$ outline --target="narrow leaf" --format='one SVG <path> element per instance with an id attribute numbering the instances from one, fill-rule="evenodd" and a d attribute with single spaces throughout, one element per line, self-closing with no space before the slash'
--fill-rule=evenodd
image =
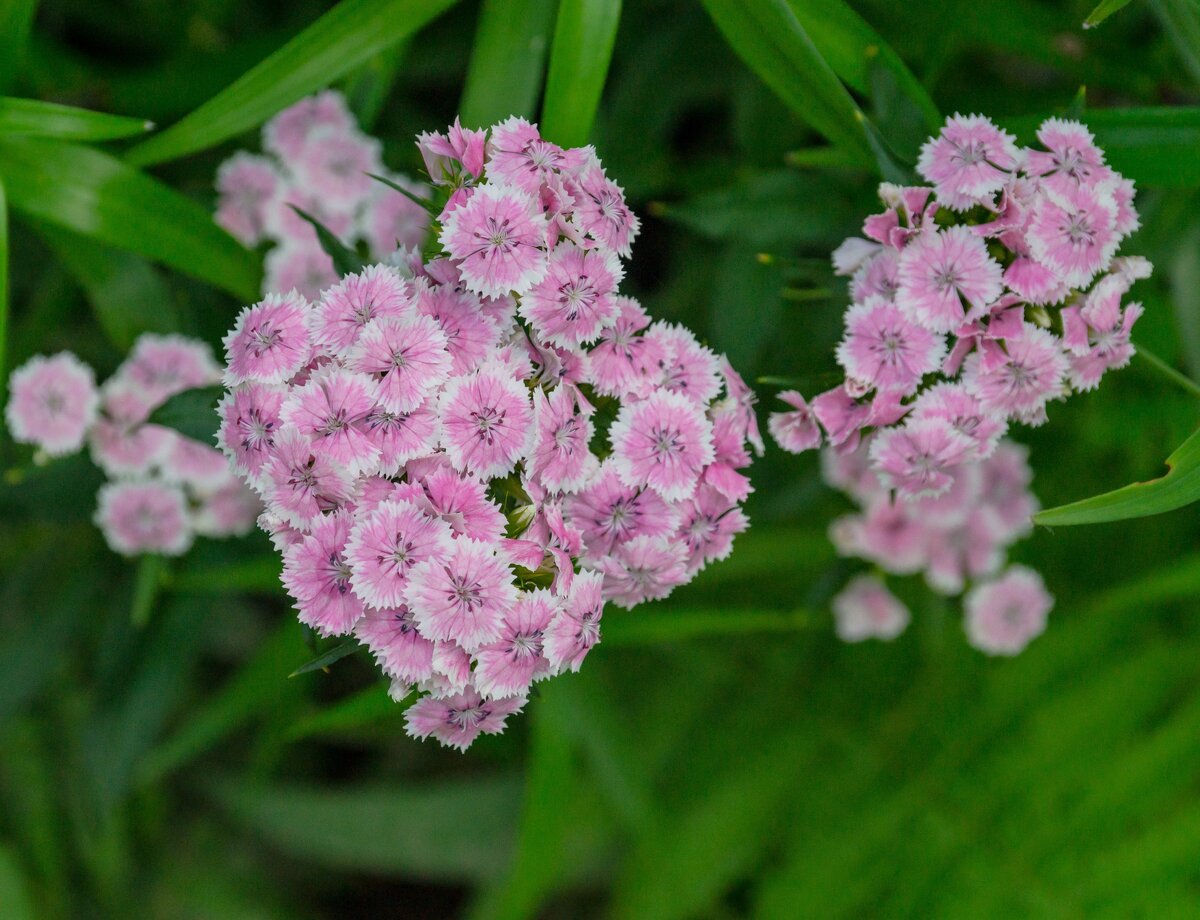
<path id="1" fill-rule="evenodd" d="M 390 697 L 386 684 L 379 684 L 367 688 L 317 712 L 294 722 L 286 731 L 285 736 L 288 741 L 296 741 L 313 736 L 339 734 L 374 725 L 389 719 L 397 719 L 402 715 L 404 707 Z"/>
<path id="2" fill-rule="evenodd" d="M 88 147 L 35 138 L 0 138 L 0 178 L 6 185 L 12 207 L 32 217 L 113 246 L 135 252 L 217 286 L 247 301 L 256 298 L 261 270 L 258 258 L 216 225 L 210 213 L 196 203 L 107 154 Z"/>
<path id="3" fill-rule="evenodd" d="M 132 137 L 153 129 L 153 123 L 144 119 L 107 114 L 69 106 L 35 100 L 0 96 L 0 135 L 26 135 L 78 141 L 99 141 Z"/>
<path id="4" fill-rule="evenodd" d="M 159 163 L 209 148 L 257 125 L 305 95 L 326 86 L 353 71 L 382 51 L 416 32 L 456 2 L 452 0 L 344 0 L 276 52 L 176 124 L 128 152 L 127 161 L 139 165 Z"/>
<path id="5" fill-rule="evenodd" d="M 836 146 L 845 148 L 858 164 L 865 166 L 875 161 L 863 128 L 864 123 L 858 107 L 813 43 L 786 0 L 700 0 L 734 51 L 771 88 L 799 119 L 809 124 Z"/>
<path id="6" fill-rule="evenodd" d="M 318 670 L 323 670 L 332 664 L 360 650 L 362 646 L 356 640 L 350 640 L 336 646 L 299 667 L 290 673 L 287 677 L 292 678 Z"/>
<path id="7" fill-rule="evenodd" d="M 621 0 L 560 0 L 546 83 L 541 120 L 542 133 L 549 139 L 563 146 L 580 146 L 588 141 L 608 72 L 621 11 Z"/>
<path id="8" fill-rule="evenodd" d="M 1149 0 L 1150 7 L 1162 24 L 1164 32 L 1175 47 L 1180 59 L 1193 81 L 1200 81 L 1200 3 L 1195 0 Z"/>
<path id="9" fill-rule="evenodd" d="M 173 396 L 151 414 L 150 422 L 170 428 L 212 447 L 218 424 L 216 406 L 224 391 L 219 385 L 188 390 Z"/>
<path id="10" fill-rule="evenodd" d="M 37 0 L 0 0 L 0 92 L 6 91 L 12 84 L 20 71 L 33 21 L 38 4 Z"/>
<path id="11" fill-rule="evenodd" d="M 7 346 L 9 315 L 9 284 L 8 273 L 9 251 L 8 226 L 8 209 L 4 183 L 0 180 L 0 389 L 4 389 L 7 372 Z"/>
<path id="12" fill-rule="evenodd" d="M 402 41 L 371 58 L 348 82 L 344 89 L 348 105 L 357 118 L 361 128 L 369 132 L 374 126 L 387 101 L 399 72 L 408 48 L 407 41 Z"/>
<path id="13" fill-rule="evenodd" d="M 441 210 L 435 206 L 431 199 L 420 197 L 391 179 L 374 173 L 367 173 L 370 178 L 383 184 L 401 194 L 414 203 L 421 207 L 433 217 Z"/>
<path id="14" fill-rule="evenodd" d="M 1099 523 L 1160 514 L 1186 506 L 1200 499 L 1200 431 L 1196 431 L 1166 460 L 1167 474 L 1151 481 L 1132 484 L 1111 492 L 1040 512 L 1034 518 L 1035 523 L 1051 526 Z"/>
<path id="15" fill-rule="evenodd" d="M 513 115 L 534 119 L 556 4 L 554 0 L 484 0 L 478 20 L 459 113 L 462 120 L 468 127 L 483 127 Z"/>
<path id="16" fill-rule="evenodd" d="M 356 253 L 340 241 L 332 231 L 315 217 L 295 205 L 289 205 L 296 214 L 313 226 L 320 244 L 325 253 L 329 255 L 339 276 L 343 276 L 360 272 L 363 267 L 363 263 Z"/>
<path id="17" fill-rule="evenodd" d="M 1112 15 L 1127 5 L 1132 0 L 1103 0 L 1089 14 L 1082 24 L 1084 29 L 1093 28 L 1099 25 Z"/>
<path id="18" fill-rule="evenodd" d="M 792 633 L 813 628 L 824 624 L 825 618 L 807 610 L 785 611 L 732 609 L 725 610 L 663 610 L 652 617 L 611 614 L 605 619 L 602 628 L 602 641 L 609 646 L 626 646 L 674 642 L 700 638 L 769 633 Z"/>
<path id="19" fill-rule="evenodd" d="M 31 900 L 30 891 L 15 850 L 6 843 L 0 840 L 0 903 L 4 908 L 4 916 L 9 920 L 36 920 L 38 915 Z"/>
<path id="20" fill-rule="evenodd" d="M 134 626 L 140 628 L 145 627 L 152 617 L 167 571 L 165 557 L 157 554 L 144 554 L 139 559 L 135 573 L 133 596 L 130 617 Z"/>

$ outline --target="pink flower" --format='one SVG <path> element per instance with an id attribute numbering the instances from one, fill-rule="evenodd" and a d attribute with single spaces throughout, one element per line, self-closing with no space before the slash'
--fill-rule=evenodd
<path id="1" fill-rule="evenodd" d="M 231 387 L 249 381 L 265 383 L 282 383 L 295 374 L 309 361 L 311 350 L 305 317 L 310 307 L 302 298 L 294 294 L 283 296 L 271 294 L 259 303 L 244 309 L 239 314 L 233 329 L 223 340 L 226 352 L 225 384 Z"/>
<path id="2" fill-rule="evenodd" d="M 768 429 L 775 442 L 784 450 L 793 453 L 799 453 L 821 446 L 822 435 L 815 418 L 807 403 L 799 392 L 794 390 L 786 390 L 777 394 L 780 400 L 793 407 L 791 411 L 771 413 L 768 420 Z"/>
<path id="3" fill-rule="evenodd" d="M 382 265 L 373 265 L 356 274 L 346 276 L 326 292 L 310 315 L 310 326 L 314 344 L 326 351 L 339 356 L 347 355 L 369 324 L 376 319 L 403 319 L 412 312 L 413 299 L 409 286 L 392 268 Z"/>
<path id="4" fill-rule="evenodd" d="M 976 648 L 990 655 L 1014 655 L 1022 651 L 1029 642 L 1044 631 L 1053 600 L 1046 590 L 1041 575 L 1023 566 L 1011 566 L 1001 577 L 972 589 L 965 598 L 965 625 L 969 642 Z"/>
<path id="5" fill-rule="evenodd" d="M 230 473 L 227 482 L 219 488 L 199 494 L 199 504 L 192 514 L 192 526 L 197 535 L 211 537 L 245 536 L 251 531 L 262 508 L 261 502 L 244 484 Z"/>
<path id="6" fill-rule="evenodd" d="M 217 444 L 232 462 L 235 470 L 252 482 L 256 481 L 271 455 L 275 436 L 281 425 L 280 411 L 287 391 L 283 387 L 249 382 L 227 393 L 217 405 L 221 423 L 216 435 Z"/>
<path id="7" fill-rule="evenodd" d="M 954 226 L 940 231 L 924 233 L 906 247 L 900 257 L 898 272 L 899 286 L 895 297 L 898 308 L 913 322 L 935 332 L 952 332 L 962 323 L 968 310 L 982 311 L 1002 293 L 1002 269 L 989 255 L 986 245 L 965 226 Z"/>
<path id="8" fill-rule="evenodd" d="M 600 572 L 583 571 L 574 577 L 563 601 L 544 635 L 543 652 L 555 674 L 567 670 L 577 672 L 590 649 L 600 641 L 600 623 L 604 606 L 603 591 L 604 576 Z"/>
<path id="9" fill-rule="evenodd" d="M 642 402 L 623 405 L 609 432 L 615 468 L 623 483 L 629 486 L 648 486 L 669 502 L 690 497 L 704 469 L 714 458 L 711 424 L 700 407 L 680 393 L 659 390 Z"/>
<path id="10" fill-rule="evenodd" d="M 370 378 L 332 365 L 328 365 L 315 372 L 303 386 L 294 388 L 282 407 L 281 417 L 285 424 L 293 425 L 312 442 L 314 451 L 322 453 L 354 474 L 371 471 L 378 464 L 381 452 L 367 432 L 367 420 L 375 405 Z"/>
<path id="11" fill-rule="evenodd" d="M 548 258 L 542 248 L 546 222 L 534 199 L 517 189 L 485 185 L 477 188 L 468 200 L 451 212 L 446 219 L 439 240 L 451 257 L 455 259 L 468 289 L 484 296 L 494 297 L 509 293 L 526 294 L 545 276 Z"/>
<path id="12" fill-rule="evenodd" d="M 906 395 L 915 392 L 924 376 L 939 369 L 946 348 L 944 338 L 906 319 L 899 309 L 881 298 L 874 298 L 866 303 L 853 305 L 846 315 L 846 335 L 837 350 L 837 359 L 850 377 L 868 384 L 879 390 L 899 390 Z"/>
<path id="13" fill-rule="evenodd" d="M 239 151 L 220 165 L 217 175 L 218 206 L 215 217 L 217 224 L 247 246 L 256 246 L 264 237 L 266 207 L 276 193 L 282 179 L 270 158 Z"/>
<path id="14" fill-rule="evenodd" d="M 164 481 L 190 488 L 196 492 L 203 492 L 221 487 L 229 482 L 231 475 L 226 458 L 219 450 L 195 440 L 172 432 L 173 436 L 170 440 L 170 446 L 163 456 L 159 472 Z"/>
<path id="15" fill-rule="evenodd" d="M 640 536 L 665 537 L 674 533 L 678 525 L 679 513 L 651 488 L 625 485 L 616 470 L 614 461 L 610 458 L 603 463 L 597 476 L 584 488 L 567 500 L 566 505 L 570 522 L 581 530 L 588 557 L 594 560 L 609 554 L 618 546 Z"/>
<path id="16" fill-rule="evenodd" d="M 321 129 L 311 133 L 297 155 L 288 158 L 287 163 L 300 185 L 313 191 L 330 207 L 351 209 L 369 195 L 374 183 L 369 174 L 381 172 L 382 166 L 380 141 L 355 132 Z"/>
<path id="17" fill-rule="evenodd" d="M 1006 183 L 1018 164 L 1019 156 L 1014 138 L 994 125 L 988 118 L 980 115 L 961 116 L 957 114 L 948 119 L 940 134 L 923 145 L 917 166 L 921 175 L 936 186 L 939 203 L 957 210 L 965 210 L 977 204 L 988 202 Z"/>
<path id="18" fill-rule="evenodd" d="M 949 489 L 953 481 L 952 470 L 970 458 L 975 446 L 971 438 L 957 430 L 945 419 L 927 418 L 910 422 L 902 427 L 881 430 L 873 440 L 870 450 L 871 459 L 884 483 L 906 497 L 936 496 Z"/>
<path id="19" fill-rule="evenodd" d="M 445 468 L 426 475 L 422 481 L 431 511 L 448 524 L 456 536 L 464 536 L 490 544 L 497 544 L 503 536 L 507 521 L 498 506 L 488 497 L 485 485 L 475 478 L 463 476 L 451 468 Z"/>
<path id="20" fill-rule="evenodd" d="M 631 245 L 640 230 L 640 221 L 627 205 L 622 188 L 607 177 L 599 165 L 586 167 L 580 171 L 573 188 L 576 200 L 573 220 L 577 227 L 601 245 L 615 252 L 622 257 L 628 257 L 631 252 Z"/>
<path id="21" fill-rule="evenodd" d="M 690 331 L 681 326 L 660 321 L 653 324 L 644 335 L 638 355 L 640 368 L 645 377 L 641 384 L 649 390 L 661 389 L 686 396 L 697 404 L 707 404 L 719 394 L 722 384 L 720 360 L 711 350 L 701 345 Z"/>
<path id="22" fill-rule="evenodd" d="M 328 90 L 296 102 L 267 122 L 263 130 L 264 146 L 287 161 L 300 154 L 314 132 L 321 129 L 327 129 L 342 133 L 351 131 L 354 127 L 354 120 L 347 107 L 343 96 L 339 92 Z"/>
<path id="23" fill-rule="evenodd" d="M 451 530 L 443 520 L 429 516 L 409 501 L 383 501 L 364 515 L 356 515 L 345 550 L 345 558 L 351 569 L 351 585 L 360 598 L 371 607 L 380 608 L 396 607 L 401 605 L 409 571 L 416 565 L 427 560 L 441 561 L 449 554 L 452 542 Z"/>
<path id="24" fill-rule="evenodd" d="M 920 571 L 928 562 L 929 532 L 917 515 L 918 503 L 901 500 L 894 501 L 887 495 L 881 495 L 871 500 L 864 515 L 856 521 L 853 530 L 853 546 L 839 546 L 839 552 L 848 555 L 859 555 L 874 562 L 892 574 L 910 574 Z"/>
<path id="25" fill-rule="evenodd" d="M 536 126 L 517 116 L 513 116 L 492 128 L 488 148 L 490 156 L 487 165 L 488 179 L 516 187 L 530 195 L 537 195 L 543 183 L 562 165 L 564 158 L 562 148 L 542 139 Z"/>
<path id="26" fill-rule="evenodd" d="M 838 386 L 813 398 L 811 405 L 811 411 L 825 431 L 829 444 L 836 447 L 845 444 L 852 448 L 856 445 L 859 432 L 870 423 L 871 413 L 870 404 L 860 402 L 848 393 L 845 386 Z"/>
<path id="27" fill-rule="evenodd" d="M 409 413 L 392 413 L 376 405 L 364 419 L 362 427 L 365 434 L 380 451 L 379 472 L 390 476 L 399 475 L 403 466 L 413 460 L 433 454 L 437 444 L 437 418 L 427 404 Z"/>
<path id="28" fill-rule="evenodd" d="M 474 689 L 468 689 L 463 692 L 440 699 L 429 697 L 419 700 L 406 711 L 406 729 L 410 736 L 421 739 L 433 737 L 446 746 L 465 751 L 480 734 L 502 734 L 507 716 L 520 711 L 526 701 L 523 697 L 516 697 L 486 700 Z"/>
<path id="29" fill-rule="evenodd" d="M 644 345 L 644 339 L 638 334 L 650 324 L 649 317 L 634 298 L 617 296 L 618 313 L 614 323 L 602 330 L 600 341 L 589 351 L 589 379 L 599 392 L 606 395 L 624 396 L 628 393 L 640 376 L 642 363 L 638 356 Z"/>
<path id="30" fill-rule="evenodd" d="M 276 433 L 273 451 L 262 472 L 262 494 L 270 509 L 280 518 L 300 530 L 307 531 L 323 512 L 338 507 L 351 497 L 353 490 L 353 479 L 346 469 L 333 461 L 324 453 L 314 449 L 310 440 L 294 427 L 284 427 Z"/>
<path id="31" fill-rule="evenodd" d="M 605 328 L 615 322 L 620 311 L 615 294 L 623 272 L 617 257 L 607 250 L 586 250 L 565 241 L 551 252 L 547 273 L 521 300 L 520 312 L 542 339 L 556 345 L 576 347 L 594 342 Z"/>
<path id="32" fill-rule="evenodd" d="M 375 395 L 386 410 L 393 412 L 409 412 L 418 408 L 450 374 L 452 363 L 445 335 L 436 321 L 426 316 L 419 315 L 408 319 L 381 318 L 371 323 L 365 328 L 347 362 L 351 369 L 371 376 L 376 382 Z"/>
<path id="33" fill-rule="evenodd" d="M 405 599 L 423 636 L 433 640 L 451 640 L 470 651 L 500 639 L 505 617 L 517 601 L 518 593 L 510 566 L 490 545 L 463 536 L 454 540 L 450 551 L 444 560 L 428 560 L 413 567 L 408 574 Z"/>
<path id="34" fill-rule="evenodd" d="M 500 337 L 500 330 L 495 320 L 485 312 L 479 298 L 469 292 L 457 290 L 449 285 L 417 284 L 416 303 L 418 312 L 435 320 L 443 331 L 452 360 L 452 370 L 455 375 L 464 375 L 477 369 L 496 348 Z"/>
<path id="35" fill-rule="evenodd" d="M 556 600 L 548 591 L 537 589 L 520 593 L 520 597 L 504 617 L 500 637 L 495 641 L 483 646 L 475 655 L 474 683 L 477 690 L 488 698 L 525 696 L 533 682 L 549 673 L 550 665 L 543 653 L 544 634 L 558 610 Z"/>
<path id="36" fill-rule="evenodd" d="M 371 652 L 383 672 L 391 679 L 414 683 L 429 680 L 433 674 L 433 656 L 434 644 L 419 634 L 409 608 L 401 607 L 380 610 L 368 607 L 355 625 L 354 634 Z"/>
<path id="37" fill-rule="evenodd" d="M 988 509 L 998 539 L 1007 543 L 1032 532 L 1032 515 L 1039 509 L 1039 503 L 1030 490 L 1032 471 L 1029 465 L 1027 447 L 1003 440 L 989 459 L 982 466 L 982 500 Z"/>
<path id="38" fill-rule="evenodd" d="M 461 180 L 459 176 L 460 167 L 473 177 L 478 178 L 483 174 L 486 146 L 486 131 L 464 129 L 457 118 L 446 134 L 432 132 L 418 135 L 417 145 L 425 163 L 427 173 L 435 183 L 457 185 Z"/>
<path id="39" fill-rule="evenodd" d="M 526 388 L 500 365 L 494 362 L 485 365 L 477 372 L 467 376 L 451 378 L 446 384 L 439 402 L 442 443 L 456 468 L 487 478 L 506 475 L 528 453 L 533 432 L 533 412 Z"/>
<path id="40" fill-rule="evenodd" d="M 689 556 L 688 563 L 689 572 L 697 572 L 709 562 L 726 559 L 733 550 L 734 537 L 749 528 L 749 521 L 737 502 L 730 499 L 711 487 L 701 486 L 691 501 L 683 503 L 681 520 L 677 536 L 687 547 Z"/>
<path id="41" fill-rule="evenodd" d="M 127 480 L 106 483 L 99 491 L 95 521 L 112 550 L 127 556 L 150 553 L 168 556 L 182 555 L 190 548 L 193 538 L 185 496 L 178 487 L 152 481 Z"/>
<path id="42" fill-rule="evenodd" d="M 1048 190 L 1037 199 L 1026 235 L 1033 256 L 1051 268 L 1068 286 L 1081 287 L 1090 282 L 1097 272 L 1107 268 L 1120 243 L 1120 237 L 1116 231 L 1117 207 L 1111 182 L 1092 187 L 1072 184 L 1057 190 Z"/>
<path id="43" fill-rule="evenodd" d="M 1049 182 L 1058 190 L 1063 190 L 1069 185 L 1091 184 L 1108 176 L 1108 171 L 1104 164 L 1104 154 L 1095 146 L 1093 136 L 1083 125 L 1075 121 L 1052 118 L 1042 123 L 1037 133 L 1038 140 L 1046 147 L 1047 151 L 1028 150 L 1026 157 L 1026 169 L 1029 175 L 1041 177 Z"/>
<path id="44" fill-rule="evenodd" d="M 89 430 L 96 420 L 100 399 L 92 369 L 70 352 L 62 352 L 50 357 L 36 356 L 12 372 L 9 381 L 9 399 L 5 411 L 5 419 L 13 439 L 21 443 L 33 444 L 53 457 L 73 453 L 81 448 Z"/>
<path id="45" fill-rule="evenodd" d="M 149 402 L 156 405 L 179 393 L 198 387 L 211 386 L 221 382 L 221 373 L 207 344 L 177 335 L 160 335 L 145 333 L 138 337 L 130 354 L 117 371 L 116 377 L 127 380 L 139 387 Z"/>
<path id="46" fill-rule="evenodd" d="M 559 386 L 547 398 L 541 390 L 536 390 L 535 409 L 535 440 L 528 464 L 530 475 L 538 478 L 548 490 L 562 492 L 576 492 L 593 477 L 598 467 L 598 460 L 590 451 L 589 446 L 593 433 L 593 426 L 586 413 L 579 411 L 577 395 L 565 386 Z"/>
<path id="47" fill-rule="evenodd" d="M 842 591 L 833 599 L 832 605 L 836 620 L 836 630 L 838 637 L 847 642 L 858 642 L 873 638 L 889 641 L 900 635 L 909 624 L 911 616 L 907 608 L 891 593 L 880 579 L 867 575 L 859 575 L 852 579 Z"/>
<path id="48" fill-rule="evenodd" d="M 381 183 L 375 183 L 367 200 L 366 208 L 360 219 L 361 233 L 366 240 L 372 253 L 378 258 L 386 257 L 399 248 L 409 249 L 418 248 L 423 244 L 429 231 L 430 219 L 427 211 L 411 199 Z M 428 189 L 399 175 L 386 175 L 390 180 L 420 198 L 428 198 Z"/>
<path id="49" fill-rule="evenodd" d="M 267 291 L 288 291 L 308 300 L 317 300 L 326 289 L 337 282 L 338 278 L 331 259 L 315 241 L 305 240 L 301 242 L 286 242 L 272 249 L 265 258 L 263 289 Z"/>
<path id="50" fill-rule="evenodd" d="M 351 569 L 345 557 L 346 543 L 349 537 L 352 520 L 350 511 L 340 510 L 320 518 L 313 526 L 311 534 L 285 551 L 282 581 L 289 594 L 295 599 L 300 621 L 325 636 L 349 634 L 364 612 L 363 603 L 350 588 Z"/>
<path id="51" fill-rule="evenodd" d="M 975 456 L 982 458 L 991 454 L 1000 438 L 1007 431 L 1007 423 L 1004 417 L 985 411 L 979 400 L 960 383 L 941 382 L 923 391 L 914 404 L 910 418 L 915 421 L 928 418 L 944 419 L 955 429 L 975 441 Z"/>
<path id="52" fill-rule="evenodd" d="M 665 598 L 674 588 L 688 580 L 687 547 L 681 542 L 662 537 L 640 536 L 615 548 L 612 554 L 597 560 L 596 569 L 604 574 L 603 596 L 619 606 L 630 609 L 645 601 Z"/>
<path id="53" fill-rule="evenodd" d="M 990 366 L 976 353 L 971 355 L 964 366 L 963 381 L 968 392 L 979 400 L 984 411 L 1009 417 L 1016 417 L 1029 424 L 1040 424 L 1045 418 L 1045 404 L 1049 400 L 1063 395 L 1063 380 L 1068 370 L 1068 362 L 1057 339 L 1047 331 L 1027 324 L 1021 336 L 1007 341 L 1003 359 Z"/>

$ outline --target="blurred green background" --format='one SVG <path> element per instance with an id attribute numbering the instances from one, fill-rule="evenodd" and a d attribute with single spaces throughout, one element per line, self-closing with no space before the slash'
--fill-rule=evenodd
<path id="1" fill-rule="evenodd" d="M 579 674 L 544 683 L 504 736 L 480 740 L 467 755 L 412 741 L 365 658 L 288 679 L 312 655 L 277 583 L 278 561 L 264 538 L 203 543 L 167 571 L 146 628 L 131 625 L 139 569 L 110 552 L 90 522 L 99 475 L 82 459 L 30 470 L 29 453 L 3 441 L 0 540 L 0 918 L 279 918 L 1190 917 L 1200 915 L 1200 535 L 1194 510 L 1120 524 L 1038 531 L 1014 555 L 1039 569 L 1058 600 L 1047 633 L 1016 660 L 990 660 L 966 647 L 958 607 L 911 585 L 914 625 L 896 643 L 844 646 L 833 637 L 827 602 L 854 568 L 830 549 L 824 531 L 843 503 L 819 482 L 816 459 L 771 452 L 753 467 L 752 526 L 731 557 L 661 604 L 606 613 L 606 637 Z M 737 4 L 625 0 L 591 140 L 645 222 L 626 284 L 656 316 L 688 324 L 748 377 L 799 376 L 810 394 L 830 375 L 847 290 L 828 270 L 828 252 L 874 208 L 873 164 L 823 147 L 801 97 L 786 104 L 732 51 L 708 12 Z M 1086 84 L 1086 121 L 1098 110 L 1172 106 L 1158 127 L 1107 121 L 1113 161 L 1139 181 L 1143 229 L 1123 247 L 1156 263 L 1135 338 L 1187 373 L 1200 376 L 1200 121 L 1200 12 L 1195 0 L 1135 0 L 1095 30 L 1081 29 L 1090 2 L 853 0 L 852 6 L 919 79 L 942 114 L 982 111 L 1019 128 L 1067 109 Z M 155 249 L 156 198 L 146 193 L 90 239 L 60 217 L 74 205 L 60 182 L 79 168 L 0 138 L 0 174 L 11 199 L 9 368 L 35 353 L 71 348 L 107 375 L 142 329 L 187 331 L 216 344 L 254 283 L 254 262 L 216 246 L 212 262 Z M 13 94 L 173 124 L 315 21 L 331 3 L 254 0 L 0 0 L 0 76 Z M 1036 492 L 1047 507 L 1150 476 L 1197 424 L 1197 402 L 1137 360 L 1091 393 L 1051 407 L 1051 424 L 1015 434 L 1032 448 Z M 452 121 L 472 62 L 480 5 L 440 2 L 448 11 L 339 81 L 393 168 L 416 172 L 414 134 Z M 476 78 L 473 112 L 534 111 L 556 4 L 495 0 L 488 47 L 515 49 L 524 82 Z M 927 127 L 881 56 L 858 45 L 838 71 L 900 160 L 911 158 Z M 211 212 L 215 168 L 234 149 L 256 146 L 259 118 L 220 144 L 146 170 Z M 815 34 L 850 9 L 839 2 L 793 0 Z M 610 13 L 620 4 L 563 4 Z M 123 232 L 147 238 L 122 250 Z"/>

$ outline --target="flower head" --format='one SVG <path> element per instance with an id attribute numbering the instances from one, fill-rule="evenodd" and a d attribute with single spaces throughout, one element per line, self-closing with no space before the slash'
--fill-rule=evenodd
<path id="1" fill-rule="evenodd" d="M 1044 631 L 1053 600 L 1046 590 L 1041 576 L 1026 567 L 1013 565 L 1001 576 L 993 581 L 978 586 L 970 591 L 965 600 L 967 636 L 971 644 L 985 653 L 996 655 L 1013 655 L 1022 651 L 1029 642 Z"/>
<path id="2" fill-rule="evenodd" d="M 92 369 L 69 352 L 62 352 L 51 357 L 36 356 L 14 371 L 9 380 L 9 399 L 5 411 L 5 420 L 15 441 L 33 444 L 51 456 L 67 454 L 79 450 L 97 416 L 100 399 Z"/>

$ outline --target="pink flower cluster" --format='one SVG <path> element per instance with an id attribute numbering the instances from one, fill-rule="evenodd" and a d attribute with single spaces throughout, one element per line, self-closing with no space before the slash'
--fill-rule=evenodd
<path id="1" fill-rule="evenodd" d="M 189 549 L 197 535 L 219 537 L 248 533 L 261 509 L 257 500 L 230 469 L 221 451 L 148 420 L 153 410 L 183 391 L 218 384 L 222 376 L 207 344 L 173 335 L 143 334 L 115 373 L 98 389 L 92 369 L 69 352 L 32 359 L 11 374 L 6 419 L 14 440 L 35 445 L 48 457 L 75 453 L 87 442 L 93 460 L 111 479 L 100 489 L 95 519 L 112 550 L 130 556 L 146 553 L 178 556 Z"/>
<path id="2" fill-rule="evenodd" d="M 1032 475 L 1024 447 L 1002 439 L 987 458 L 959 466 L 952 487 L 941 496 L 898 501 L 880 481 L 872 467 L 866 442 L 850 453 L 827 450 L 821 454 L 825 482 L 847 494 L 858 506 L 857 512 L 835 519 L 829 535 L 841 555 L 865 559 L 883 573 L 899 576 L 922 574 L 929 587 L 940 595 L 958 595 L 974 583 L 966 598 L 966 628 L 969 642 L 988 654 L 1015 654 L 1043 630 L 1052 601 L 1036 573 L 1017 565 L 1004 570 L 1007 548 L 1031 531 L 1031 517 L 1039 505 L 1030 490 Z M 876 574 L 857 575 L 832 602 L 839 636 L 847 641 L 896 638 L 907 626 L 911 615 Z"/>
<path id="3" fill-rule="evenodd" d="M 879 188 L 886 209 L 864 221 L 864 238 L 850 238 L 833 254 L 836 271 L 851 276 L 852 303 L 845 316 L 845 335 L 836 352 L 846 381 L 808 402 L 797 392 L 781 394 L 793 410 L 773 415 L 770 427 L 782 447 L 797 452 L 825 444 L 848 451 L 867 441 L 871 464 L 883 484 L 905 499 L 935 497 L 950 492 L 963 467 L 988 459 L 1011 422 L 1041 425 L 1049 401 L 1096 387 L 1105 371 L 1126 365 L 1135 351 L 1129 337 L 1142 305 L 1121 302 L 1135 281 L 1150 276 L 1151 265 L 1141 257 L 1114 258 L 1121 240 L 1137 228 L 1133 183 L 1109 168 L 1087 129 L 1075 122 L 1051 118 L 1039 127 L 1037 148 L 1023 148 L 985 117 L 956 115 L 923 147 L 918 168 L 930 186 Z"/>
<path id="4" fill-rule="evenodd" d="M 451 130 L 419 137 L 440 207 L 436 222 L 444 254 L 424 262 L 412 255 L 344 277 L 312 304 L 294 290 L 245 308 L 229 336 L 219 441 L 237 470 L 267 504 L 261 520 L 283 554 L 283 580 L 304 622 L 323 635 L 353 635 L 369 648 L 401 701 L 415 688 L 420 697 L 406 712 L 409 733 L 464 749 L 481 733 L 498 733 L 538 680 L 578 667 L 599 638 L 604 602 L 628 607 L 665 596 L 711 561 L 725 557 L 748 522 L 739 505 L 750 492 L 748 444 L 761 450 L 749 391 L 729 365 L 681 327 L 651 320 L 636 301 L 617 292 L 638 223 L 591 148 L 564 150 L 542 139 L 533 125 L 515 117 L 486 131 Z"/>
<path id="5" fill-rule="evenodd" d="M 419 198 L 429 192 L 403 175 L 391 174 L 382 163 L 380 142 L 360 131 L 341 94 L 332 90 L 302 100 L 277 115 L 263 127 L 263 155 L 238 152 L 220 166 L 217 177 L 218 201 L 216 221 L 246 245 L 273 244 L 265 263 L 264 292 L 296 290 L 311 300 L 339 279 L 330 258 L 320 247 L 313 227 L 293 211 L 293 205 L 316 217 L 342 240 L 361 241 L 375 260 L 382 261 L 398 247 L 419 247 L 427 237 L 429 218 L 425 209 L 406 196 L 371 178 L 369 174 L 385 176 Z"/>

